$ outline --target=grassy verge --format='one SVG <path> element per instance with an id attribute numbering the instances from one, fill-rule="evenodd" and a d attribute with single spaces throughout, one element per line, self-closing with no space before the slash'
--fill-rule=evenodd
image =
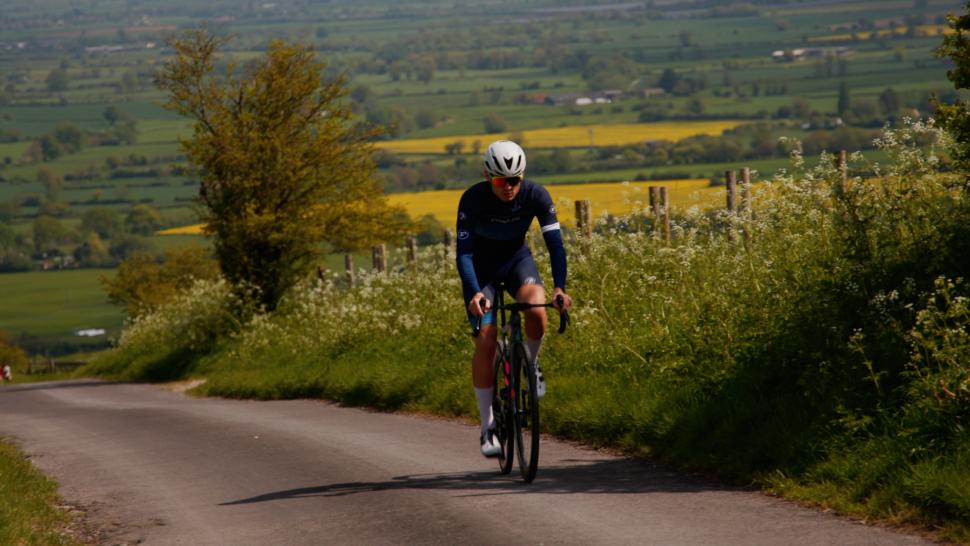
<path id="1" fill-rule="evenodd" d="M 543 428 L 562 437 L 649 454 L 682 466 L 715 472 L 728 480 L 754 484 L 868 519 L 940 529 L 945 537 L 966 542 L 970 536 L 970 382 L 970 285 L 960 279 L 970 277 L 970 209 L 961 180 L 934 170 L 934 162 L 911 144 L 933 129 L 917 126 L 887 136 L 884 145 L 893 160 L 876 179 L 858 177 L 844 185 L 829 156 L 807 171 L 799 164 L 756 190 L 751 218 L 710 211 L 691 211 L 675 220 L 672 246 L 655 240 L 650 216 L 633 216 L 601 223 L 591 241 L 570 241 L 570 290 L 576 303 L 572 328 L 566 336 L 550 335 L 541 355 L 550 391 L 543 401 Z M 468 367 L 472 349 L 452 259 L 440 247 L 427 249 L 417 264 L 385 276 L 363 276 L 352 290 L 326 279 L 295 288 L 273 314 L 233 314 L 240 306 L 224 283 L 200 283 L 159 311 L 130 324 L 118 349 L 95 360 L 84 372 L 137 381 L 206 377 L 203 394 L 250 398 L 326 397 L 347 403 L 475 417 Z M 539 271 L 549 271 L 548 256 L 538 251 Z"/>
<path id="2" fill-rule="evenodd" d="M 71 517 L 65 512 L 57 508 L 57 485 L 37 471 L 12 443 L 0 437 L 0 544 L 19 545 L 73 545 L 79 543 L 63 532 Z"/>

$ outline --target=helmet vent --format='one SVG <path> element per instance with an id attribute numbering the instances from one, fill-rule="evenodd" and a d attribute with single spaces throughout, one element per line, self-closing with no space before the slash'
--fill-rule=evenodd
<path id="1" fill-rule="evenodd" d="M 508 169 L 512 169 L 512 164 L 515 158 L 514 157 L 510 157 L 508 158 L 504 158 L 504 161 Z"/>

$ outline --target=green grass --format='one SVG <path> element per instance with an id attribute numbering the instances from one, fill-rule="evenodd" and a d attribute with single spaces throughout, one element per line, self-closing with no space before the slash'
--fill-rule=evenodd
<path id="1" fill-rule="evenodd" d="M 88 328 L 105 328 L 110 336 L 117 336 L 123 321 L 123 314 L 119 307 L 107 303 L 104 291 L 99 281 L 100 277 L 110 275 L 110 270 L 87 269 L 43 272 L 9 273 L 1 275 L 5 295 L 0 302 L 0 329 L 15 335 L 24 332 L 48 338 L 72 338 L 76 330 Z"/>
<path id="2" fill-rule="evenodd" d="M 970 440 L 965 429 L 967 402 L 961 386 L 970 367 L 970 341 L 951 332 L 962 331 L 970 317 L 968 299 L 966 244 L 970 213 L 962 187 L 950 174 L 933 172 L 913 158 L 909 164 L 884 164 L 882 178 L 869 180 L 863 161 L 851 166 L 861 178 L 843 189 L 831 161 L 755 192 L 752 220 L 745 222 L 751 241 L 725 235 L 730 218 L 703 210 L 676 216 L 673 243 L 665 246 L 651 235 L 652 218 L 637 217 L 603 226 L 591 241 L 566 240 L 570 258 L 570 290 L 577 304 L 566 336 L 548 336 L 541 359 L 550 390 L 543 402 L 543 429 L 549 433 L 590 444 L 615 447 L 716 474 L 729 481 L 760 486 L 867 519 L 939 530 L 946 539 L 970 542 Z M 294 289 L 273 314 L 240 325 L 228 314 L 229 289 L 219 284 L 202 285 L 128 329 L 124 345 L 95 359 L 82 373 L 127 380 L 208 379 L 198 390 L 208 395 L 265 399 L 317 397 L 391 410 L 402 409 L 474 418 L 477 412 L 467 376 L 472 349 L 453 260 L 438 248 L 425 248 L 419 263 L 385 276 L 361 276 L 356 287 L 346 290 L 339 261 L 335 283 L 311 283 Z M 907 159 L 918 152 L 900 145 L 884 153 Z M 898 143 L 917 142 L 916 128 L 890 139 Z M 540 272 L 549 271 L 548 256 L 535 246 Z M 870 214 L 863 223 L 851 221 L 863 205 Z"/>
<path id="3" fill-rule="evenodd" d="M 63 531 L 72 518 L 67 513 L 57 507 L 59 501 L 56 484 L 36 470 L 12 442 L 0 437 L 0 544 L 30 546 L 74 545 L 78 543 Z"/>

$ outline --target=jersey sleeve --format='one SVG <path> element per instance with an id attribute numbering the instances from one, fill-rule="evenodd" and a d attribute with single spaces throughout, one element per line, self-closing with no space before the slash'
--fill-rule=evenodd
<path id="1" fill-rule="evenodd" d="M 554 286 L 565 291 L 567 270 L 567 260 L 562 238 L 560 225 L 556 213 L 556 209 L 548 190 L 536 184 L 536 214 L 545 243 L 550 254 Z"/>
<path id="2" fill-rule="evenodd" d="M 481 290 L 474 268 L 473 256 L 475 245 L 474 241 L 477 218 L 472 206 L 468 191 L 462 195 L 459 203 L 456 226 L 456 261 L 459 274 L 466 292 L 476 293 Z"/>

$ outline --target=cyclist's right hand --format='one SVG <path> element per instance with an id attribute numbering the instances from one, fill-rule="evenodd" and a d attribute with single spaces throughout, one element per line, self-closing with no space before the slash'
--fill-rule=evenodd
<path id="1" fill-rule="evenodd" d="M 468 310 L 471 315 L 477 317 L 483 317 L 487 311 L 491 309 L 491 303 L 482 292 L 477 292 L 472 298 L 468 306 Z M 479 303 L 484 299 L 484 307 Z"/>

